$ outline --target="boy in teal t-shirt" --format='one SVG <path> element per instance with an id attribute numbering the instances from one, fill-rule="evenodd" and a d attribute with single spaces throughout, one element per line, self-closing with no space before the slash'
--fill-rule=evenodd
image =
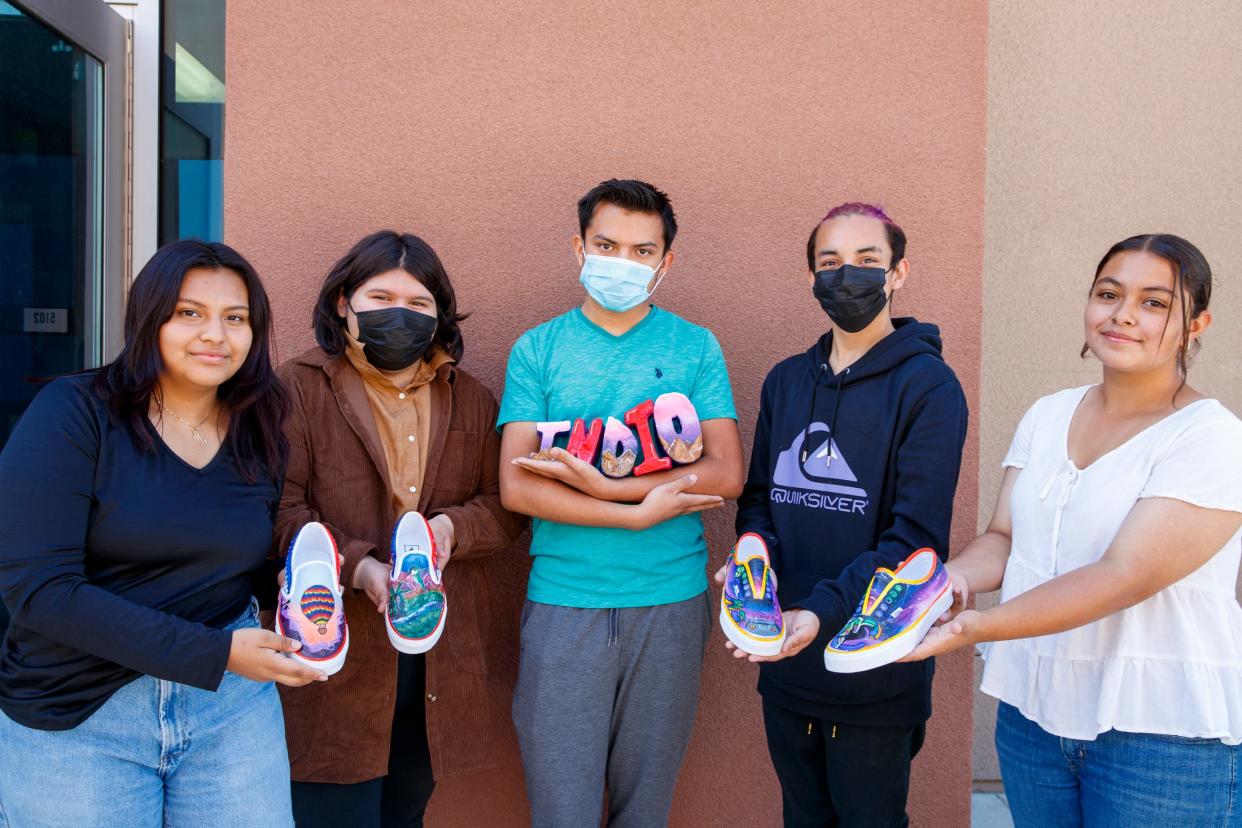
<path id="1" fill-rule="evenodd" d="M 700 513 L 738 495 L 745 475 L 730 385 L 720 347 L 711 332 L 645 302 L 672 266 L 676 219 L 666 196 L 646 182 L 613 180 L 598 185 L 579 201 L 580 234 L 573 241 L 587 295 L 582 306 L 524 333 L 511 352 L 498 425 L 502 430 L 501 493 L 506 508 L 534 517 L 533 564 L 522 620 L 520 669 L 513 705 L 534 825 L 597 825 L 607 784 L 611 824 L 666 824 L 675 782 L 695 716 L 702 653 L 713 616 L 705 575 L 706 549 Z M 648 401 L 663 401 L 662 438 L 675 429 L 693 443 L 693 416 L 677 395 L 687 397 L 701 426 L 702 456 L 688 465 L 671 465 L 658 448 Z M 641 473 L 614 478 L 565 450 L 572 433 L 536 424 L 583 421 L 582 437 L 596 418 L 607 422 L 598 452 L 611 474 L 620 474 L 631 461 Z M 665 452 L 690 460 L 693 446 L 675 445 Z"/>

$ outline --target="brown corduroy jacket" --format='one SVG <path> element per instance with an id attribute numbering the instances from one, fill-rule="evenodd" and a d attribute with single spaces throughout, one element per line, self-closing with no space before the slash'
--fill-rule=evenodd
<path id="1" fill-rule="evenodd" d="M 276 550 L 282 555 L 299 528 L 311 520 L 326 524 L 345 559 L 341 574 L 351 644 L 344 667 L 327 681 L 296 688 L 280 687 L 293 780 L 352 784 L 386 775 L 396 690 L 397 656 L 386 635 L 383 619 L 363 593 L 351 590 L 352 576 L 359 561 L 368 554 L 385 563 L 390 560 L 390 538 L 396 519 L 383 449 L 361 378 L 344 356 L 331 357 L 316 347 L 282 365 L 279 373 L 293 395 L 293 411 L 287 426 L 291 455 L 275 529 Z M 485 653 L 490 602 L 480 558 L 507 547 L 521 533 L 526 520 L 503 509 L 499 494 L 499 438 L 496 431 L 497 404 L 489 389 L 453 364 L 445 364 L 431 382 L 431 439 L 418 510 L 426 517 L 445 513 L 455 526 L 455 546 L 443 576 L 446 597 L 451 609 L 442 638 L 426 656 L 426 727 L 435 778 L 489 766 L 494 732 L 490 726 Z"/>

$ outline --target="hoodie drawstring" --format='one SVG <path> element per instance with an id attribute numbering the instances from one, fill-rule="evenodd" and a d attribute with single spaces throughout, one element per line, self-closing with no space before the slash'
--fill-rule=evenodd
<path id="1" fill-rule="evenodd" d="M 835 437 L 835 425 L 841 402 L 844 378 L 851 372 L 848 366 L 841 373 L 836 384 L 834 404 L 832 416 L 828 423 L 828 456 L 826 465 L 831 465 L 831 461 L 836 457 L 832 443 Z M 801 462 L 805 464 L 808 453 L 806 442 L 809 436 L 810 427 L 814 420 L 814 414 L 820 380 L 828 369 L 828 363 L 821 363 L 819 373 L 817 374 L 811 401 L 811 405 L 803 435 L 803 446 L 801 454 Z"/>
<path id="2" fill-rule="evenodd" d="M 813 385 L 813 391 L 810 406 L 807 417 L 807 422 L 802 435 L 802 441 L 801 462 L 805 464 L 808 452 L 806 442 L 809 436 L 809 430 L 814 418 L 814 413 L 817 400 L 818 390 L 820 381 L 829 368 L 826 362 L 821 364 Z"/>

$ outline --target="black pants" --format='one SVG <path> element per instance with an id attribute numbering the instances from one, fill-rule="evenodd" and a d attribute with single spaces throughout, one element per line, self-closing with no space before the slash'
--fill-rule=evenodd
<path id="1" fill-rule="evenodd" d="M 784 824 L 787 828 L 904 828 L 909 824 L 906 807 L 911 761 L 923 744 L 925 725 L 910 727 L 870 727 L 840 724 L 809 717 L 763 701 L 763 711 L 769 752 L 782 789 Z"/>
<path id="2" fill-rule="evenodd" d="M 434 787 L 434 781 L 427 741 L 423 695 L 425 691 L 425 655 L 400 654 L 398 658 L 397 697 L 392 730 L 388 775 L 379 778 L 352 784 L 292 782 L 293 815 L 298 828 L 338 828 L 346 825 L 355 828 L 422 828 L 424 814 Z"/>

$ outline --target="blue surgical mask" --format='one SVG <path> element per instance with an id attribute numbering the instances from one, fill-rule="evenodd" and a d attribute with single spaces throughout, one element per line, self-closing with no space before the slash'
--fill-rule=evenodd
<path id="1" fill-rule="evenodd" d="M 648 266 L 625 258 L 585 254 L 579 280 L 593 299 L 603 307 L 613 312 L 623 312 L 633 308 L 648 299 L 660 282 L 649 292 L 646 288 L 658 271 Z"/>

